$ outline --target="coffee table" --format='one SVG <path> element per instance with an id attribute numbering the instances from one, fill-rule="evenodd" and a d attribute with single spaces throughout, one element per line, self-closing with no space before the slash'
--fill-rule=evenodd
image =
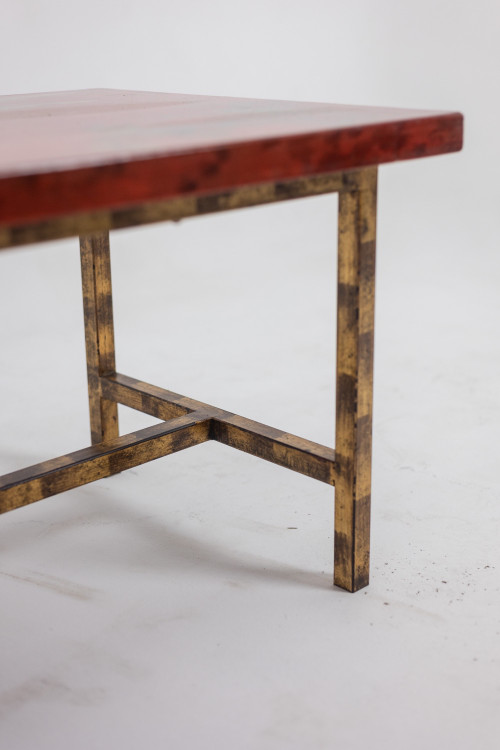
<path id="1" fill-rule="evenodd" d="M 0 477 L 0 512 L 11 510 L 211 439 L 335 486 L 334 584 L 353 592 L 367 585 L 369 577 L 374 307 L 377 171 L 378 164 L 457 151 L 462 147 L 462 116 L 458 113 L 98 89 L 0 97 L 0 249 L 79 235 L 80 241 L 92 446 Z M 332 449 L 116 372 L 112 307 L 109 230 L 330 193 L 339 192 L 336 412 L 336 448 Z M 162 419 L 162 423 L 119 437 L 117 403 Z"/>

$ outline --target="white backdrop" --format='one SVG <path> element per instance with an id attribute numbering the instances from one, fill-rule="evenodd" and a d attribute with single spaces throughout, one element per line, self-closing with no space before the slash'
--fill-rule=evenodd
<path id="1" fill-rule="evenodd" d="M 6 666 L 0 673 L 0 690 L 8 712 L 1 717 L 9 748 L 66 747 L 71 735 L 76 748 L 169 744 L 175 747 L 290 748 L 322 747 L 395 746 L 497 747 L 499 682 L 498 529 L 500 516 L 496 450 L 500 412 L 498 186 L 500 99 L 500 7 L 495 0 L 377 0 L 259 0 L 109 1 L 3 0 L 1 13 L 0 94 L 101 87 L 456 110 L 465 114 L 464 152 L 380 168 L 374 438 L 374 562 L 368 595 L 330 598 L 331 548 L 331 494 L 328 489 L 216 446 L 179 456 L 2 518 L 0 581 L 10 614 L 2 624 Z M 333 446 L 335 198 L 321 198 L 115 234 L 112 239 L 118 369 L 129 374 Z M 88 441 L 77 242 L 73 240 L 5 253 L 0 256 L 1 466 L 6 471 L 84 446 Z M 139 498 L 151 512 L 135 520 L 147 542 L 127 568 L 128 552 L 139 540 L 119 537 L 124 519 L 102 509 L 103 499 L 133 519 Z M 184 572 L 181 591 L 169 578 L 164 611 L 153 610 L 166 582 L 157 572 L 164 563 L 163 541 L 172 553 L 166 564 Z M 98 590 L 97 603 L 64 607 L 75 580 L 83 594 Z M 157 628 L 148 632 L 150 651 L 134 629 L 140 611 Z M 282 525 L 306 529 L 299 543 L 279 536 Z M 245 612 L 244 628 L 258 635 L 239 641 L 235 611 Z M 157 537 L 174 517 L 186 536 Z M 162 516 L 158 488 L 169 486 L 170 515 Z M 46 586 L 36 603 L 40 627 L 33 633 L 33 588 Z M 143 423 L 142 417 L 121 413 L 123 431 Z M 293 524 L 278 513 L 297 502 Z M 294 620 L 302 635 L 283 627 L 281 616 Z M 165 718 L 161 695 L 177 707 Z M 191 641 L 175 629 L 188 619 Z M 235 588 L 218 589 L 221 571 Z M 344 647 L 327 641 L 331 626 Z M 138 705 L 149 727 L 132 715 Z M 117 534 L 123 545 L 123 560 L 115 549 Z M 107 636 L 119 626 L 118 646 Z M 132 667 L 123 654 L 137 651 Z"/>

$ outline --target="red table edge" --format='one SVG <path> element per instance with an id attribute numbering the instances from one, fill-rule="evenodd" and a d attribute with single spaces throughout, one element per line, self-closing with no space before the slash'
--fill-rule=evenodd
<path id="1" fill-rule="evenodd" d="M 171 154 L 99 164 L 89 167 L 13 176 L 0 178 L 0 226 L 18 226 L 36 221 L 98 210 L 124 208 L 184 196 L 201 195 L 247 185 L 304 177 L 459 151 L 463 144 L 463 114 L 451 112 L 420 118 L 234 143 Z"/>

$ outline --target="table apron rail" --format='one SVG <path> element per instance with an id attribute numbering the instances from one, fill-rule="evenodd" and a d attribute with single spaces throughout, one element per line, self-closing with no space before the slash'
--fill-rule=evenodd
<path id="1" fill-rule="evenodd" d="M 344 191 L 349 192 L 365 188 L 376 179 L 377 167 L 303 177 L 293 179 L 246 186 L 220 192 L 195 196 L 186 196 L 134 206 L 106 210 L 84 212 L 16 226 L 0 226 L 0 250 L 35 243 L 167 221 L 179 221 L 183 219 L 231 210 Z"/>

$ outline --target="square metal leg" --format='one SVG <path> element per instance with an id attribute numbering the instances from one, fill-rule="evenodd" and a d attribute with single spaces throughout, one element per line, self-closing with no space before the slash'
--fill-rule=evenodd
<path id="1" fill-rule="evenodd" d="M 80 244 L 86 351 L 91 435 L 91 443 L 95 445 L 118 436 L 118 423 L 117 404 L 102 397 L 101 377 L 116 372 L 112 297 L 109 235 L 108 231 L 80 237 Z"/>
<path id="2" fill-rule="evenodd" d="M 369 579 L 372 417 L 374 321 L 374 292 L 376 217 L 376 170 L 367 171 L 359 189 L 351 192 L 343 191 L 339 196 L 338 275 L 336 431 L 335 534 L 335 556 L 334 583 L 349 591 L 356 591 L 367 585 Z"/>

